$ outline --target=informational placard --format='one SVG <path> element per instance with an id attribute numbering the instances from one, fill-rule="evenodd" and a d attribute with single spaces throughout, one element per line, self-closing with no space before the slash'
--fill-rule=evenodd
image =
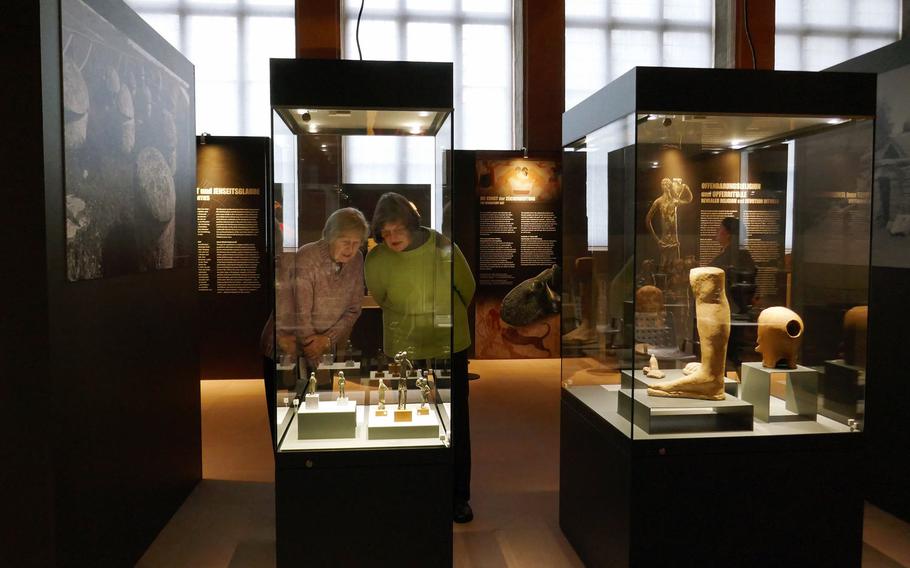
<path id="1" fill-rule="evenodd" d="M 199 292 L 212 292 L 220 294 L 249 294 L 260 290 L 263 282 L 263 252 L 261 248 L 263 187 L 199 187 L 197 191 L 198 282 Z"/>
<path id="2" fill-rule="evenodd" d="M 561 265 L 561 182 L 559 161 L 478 153 L 475 165 L 475 186 L 478 202 L 477 289 L 475 307 L 475 353 L 478 358 L 501 358 L 558 357 L 560 332 L 558 306 L 561 277 L 557 267 Z"/>
<path id="3" fill-rule="evenodd" d="M 268 284 L 272 279 L 272 265 L 267 247 L 266 220 L 273 212 L 269 174 L 269 139 L 256 137 L 225 137 L 207 136 L 199 139 L 197 150 L 197 266 L 200 315 L 200 373 L 204 379 L 247 379 L 260 376 L 262 367 L 261 334 L 272 309 Z"/>
<path id="4" fill-rule="evenodd" d="M 763 299 L 781 298 L 785 291 L 780 288 L 781 282 L 779 275 L 784 256 L 785 212 L 785 192 L 783 188 L 765 188 L 761 183 L 719 182 L 702 182 L 699 194 L 700 211 L 699 254 L 699 266 L 713 265 L 715 259 L 722 253 L 722 248 L 716 237 L 718 228 L 725 217 L 733 217 L 739 219 L 741 234 L 740 248 L 747 251 L 756 265 L 756 283 L 758 295 Z"/>

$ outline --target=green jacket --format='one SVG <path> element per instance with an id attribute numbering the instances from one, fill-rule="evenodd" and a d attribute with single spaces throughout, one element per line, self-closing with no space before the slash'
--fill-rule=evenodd
<path id="1" fill-rule="evenodd" d="M 429 236 L 425 243 L 415 249 L 398 253 L 381 244 L 373 248 L 367 256 L 364 268 L 366 283 L 371 294 L 383 311 L 384 350 L 388 355 L 407 350 L 413 359 L 446 358 L 469 347 L 471 343 L 468 325 L 467 308 L 473 298 L 475 283 L 469 267 L 459 248 L 442 235 L 428 228 Z"/>

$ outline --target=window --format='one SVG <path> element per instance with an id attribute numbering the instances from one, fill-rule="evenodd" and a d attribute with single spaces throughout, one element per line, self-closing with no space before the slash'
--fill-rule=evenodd
<path id="1" fill-rule="evenodd" d="M 565 0 L 566 28 L 566 76 L 565 99 L 566 109 L 573 107 L 587 97 L 633 67 L 639 65 L 655 65 L 681 67 L 713 67 L 713 42 L 714 0 Z"/>
<path id="2" fill-rule="evenodd" d="M 817 71 L 839 63 L 898 40 L 900 36 L 901 9 L 899 0 L 776 0 L 775 69 Z"/>
<path id="3" fill-rule="evenodd" d="M 127 0 L 128 4 L 160 34 L 194 63 L 196 71 L 196 133 L 206 132 L 216 135 L 247 135 L 270 136 L 269 73 L 268 59 L 274 57 L 295 57 L 294 0 Z"/>
<path id="4" fill-rule="evenodd" d="M 368 0 L 365 5 L 360 24 L 360 46 L 364 60 L 450 61 L 454 63 L 455 148 L 488 149 L 512 149 L 514 144 L 512 19 L 511 0 Z M 346 142 L 345 183 L 433 183 L 434 164 L 416 162 L 410 157 L 428 154 L 414 150 L 422 144 L 433 145 L 433 139 L 413 138 L 379 141 L 364 137 L 350 137 Z M 344 0 L 344 58 L 357 60 L 356 27 L 361 0 Z M 357 163 L 356 156 L 369 156 L 369 163 Z"/>

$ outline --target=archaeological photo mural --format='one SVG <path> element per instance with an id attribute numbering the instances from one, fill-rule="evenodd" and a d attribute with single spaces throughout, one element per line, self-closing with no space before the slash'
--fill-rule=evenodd
<path id="1" fill-rule="evenodd" d="M 63 94 L 67 277 L 71 282 L 193 265 L 193 197 L 195 181 L 194 96 L 192 66 L 122 3 L 75 0 L 63 0 L 61 37 Z"/>

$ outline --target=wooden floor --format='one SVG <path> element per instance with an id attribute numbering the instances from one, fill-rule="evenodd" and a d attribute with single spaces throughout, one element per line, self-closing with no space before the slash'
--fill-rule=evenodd
<path id="1" fill-rule="evenodd" d="M 455 566 L 469 568 L 573 567 L 582 565 L 557 526 L 559 421 L 559 360 L 473 361 L 470 370 L 482 376 L 471 384 L 473 464 L 472 504 L 476 520 L 466 525 L 455 525 L 454 546 Z M 139 567 L 274 567 L 274 473 L 263 388 L 260 381 L 202 381 L 203 449 L 203 480 L 140 560 Z M 865 523 L 864 568 L 910 567 L 910 526 L 867 504 Z"/>

